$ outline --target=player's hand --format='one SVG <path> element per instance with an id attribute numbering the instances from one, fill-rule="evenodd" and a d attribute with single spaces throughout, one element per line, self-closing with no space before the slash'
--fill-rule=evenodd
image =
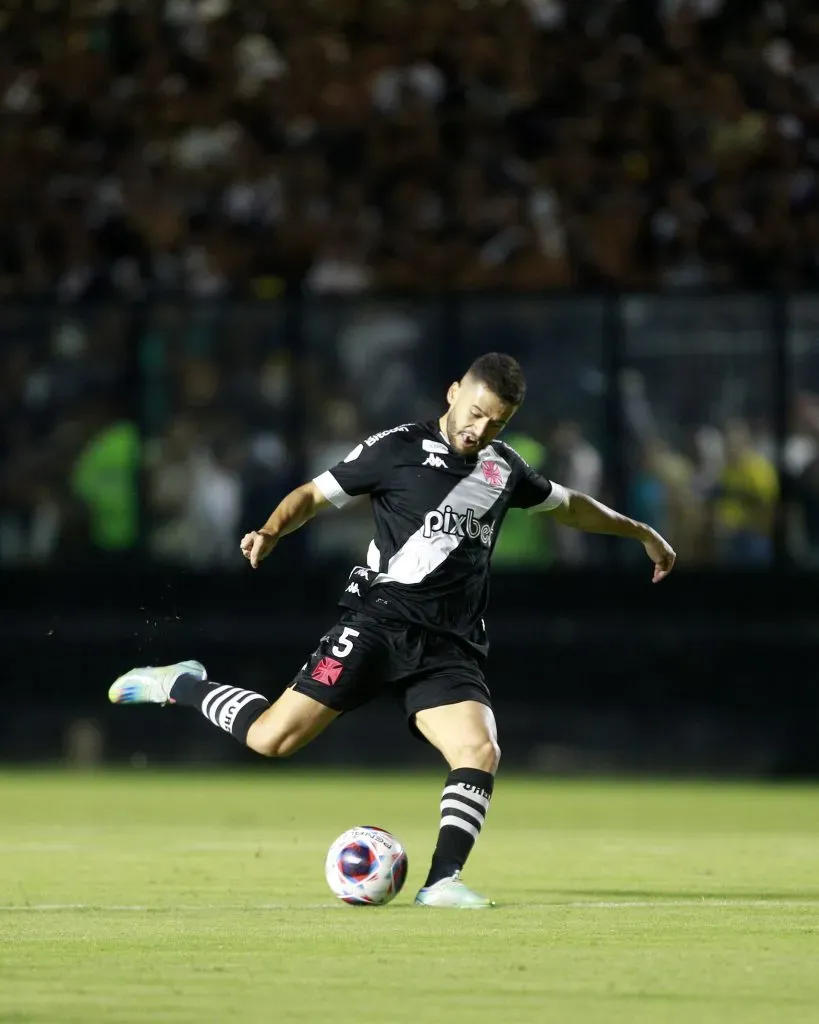
<path id="1" fill-rule="evenodd" d="M 278 537 L 258 531 L 251 531 L 242 538 L 241 545 L 242 554 L 249 560 L 252 568 L 257 568 L 261 561 L 270 554 L 278 542 Z"/>
<path id="2" fill-rule="evenodd" d="M 652 582 L 657 583 L 664 579 L 671 571 L 677 558 L 674 550 L 662 536 L 654 530 L 650 530 L 649 534 L 643 543 L 646 552 L 654 564 L 654 573 Z"/>

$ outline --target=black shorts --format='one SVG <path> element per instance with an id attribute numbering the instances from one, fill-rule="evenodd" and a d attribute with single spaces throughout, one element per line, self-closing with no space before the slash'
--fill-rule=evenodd
<path id="1" fill-rule="evenodd" d="M 448 638 L 431 632 L 420 626 L 383 620 L 358 611 L 344 613 L 293 681 L 291 688 L 334 710 L 347 713 L 381 696 L 392 696 L 402 702 L 412 734 L 423 740 L 414 723 L 414 715 L 422 710 L 469 700 L 491 707 L 490 693 L 484 678 L 482 659 Z"/>

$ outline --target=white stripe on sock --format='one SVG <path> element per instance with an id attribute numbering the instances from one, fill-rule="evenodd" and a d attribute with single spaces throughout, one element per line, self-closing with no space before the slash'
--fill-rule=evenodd
<path id="1" fill-rule="evenodd" d="M 206 714 L 210 721 L 215 725 L 220 725 L 218 720 L 222 710 L 228 703 L 242 692 L 239 688 L 233 687 L 227 687 L 226 692 L 220 695 L 211 702 Z"/>
<path id="2" fill-rule="evenodd" d="M 255 699 L 268 700 L 262 695 L 252 691 L 244 691 L 243 695 L 237 699 L 237 705 L 236 710 L 237 712 L 243 708 L 249 703 Z"/>
<path id="3" fill-rule="evenodd" d="M 266 702 L 266 698 L 259 694 L 251 691 L 240 691 L 221 705 L 216 715 L 218 727 L 227 732 L 231 732 L 236 716 L 242 708 L 254 700 L 262 700 Z"/>
<path id="4" fill-rule="evenodd" d="M 476 841 L 480 833 L 480 829 L 461 818 L 453 815 L 446 815 L 441 820 L 440 827 L 451 826 L 457 827 L 465 831 Z"/>
<path id="5" fill-rule="evenodd" d="M 456 796 L 460 796 L 473 801 L 481 805 L 484 809 L 484 813 L 488 811 L 490 800 L 473 789 L 466 790 L 463 783 L 459 783 L 446 786 L 441 797 L 444 798 L 449 795 Z"/>
<path id="6" fill-rule="evenodd" d="M 447 809 L 456 809 L 467 814 L 477 823 L 477 827 L 480 829 L 484 823 L 485 817 L 481 812 L 472 807 L 467 805 L 461 801 L 453 799 L 446 799 L 441 801 L 440 808 L 442 813 Z"/>
<path id="7" fill-rule="evenodd" d="M 214 700 L 224 696 L 228 692 L 235 688 L 225 685 L 221 685 L 214 688 L 205 698 L 201 707 L 201 711 L 206 717 L 210 717 L 209 712 Z"/>

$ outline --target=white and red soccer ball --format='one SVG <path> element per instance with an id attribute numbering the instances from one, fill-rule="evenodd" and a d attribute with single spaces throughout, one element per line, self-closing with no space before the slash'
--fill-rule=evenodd
<path id="1" fill-rule="evenodd" d="M 408 857 L 402 845 L 389 831 L 373 826 L 361 826 L 347 830 L 331 844 L 325 863 L 326 879 L 333 893 L 340 899 L 348 904 L 382 906 L 390 902 L 401 890 L 407 877 Z"/>

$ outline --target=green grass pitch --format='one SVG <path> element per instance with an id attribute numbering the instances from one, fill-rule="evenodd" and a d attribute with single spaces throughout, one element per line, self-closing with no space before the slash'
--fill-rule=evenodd
<path id="1" fill-rule="evenodd" d="M 814 788 L 664 783 L 572 782 L 501 775 L 487 826 L 464 877 L 500 903 L 491 912 L 451 912 L 412 907 L 432 848 L 442 776 L 302 774 L 282 765 L 257 772 L 214 774 L 10 772 L 0 776 L 0 1022 L 113 1022 L 386 1022 L 610 1024 L 776 1024 L 819 1021 L 819 790 Z M 387 908 L 352 908 L 333 902 L 322 876 L 328 842 L 347 827 L 363 821 L 394 830 L 409 850 L 410 872 L 405 891 Z"/>

